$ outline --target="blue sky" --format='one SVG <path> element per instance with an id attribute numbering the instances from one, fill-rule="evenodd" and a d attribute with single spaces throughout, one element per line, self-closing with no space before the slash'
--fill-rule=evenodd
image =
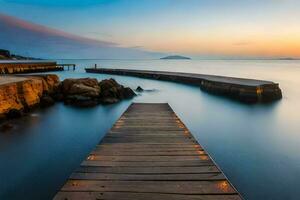
<path id="1" fill-rule="evenodd" d="M 130 0 L 29 0 L 0 0 L 0 12 L 39 24 L 87 37 L 116 43 L 124 47 L 136 47 L 152 51 L 187 54 L 191 55 L 254 56 L 300 56 L 297 50 L 300 46 L 300 2 L 295 0 L 247 0 L 241 1 L 229 0 Z"/>

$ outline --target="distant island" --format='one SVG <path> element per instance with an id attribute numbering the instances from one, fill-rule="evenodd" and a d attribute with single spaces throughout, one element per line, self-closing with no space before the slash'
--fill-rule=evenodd
<path id="1" fill-rule="evenodd" d="M 170 59 L 170 60 L 175 59 L 179 59 L 190 60 L 191 58 L 178 55 L 175 55 L 171 56 L 167 56 L 159 59 L 167 60 Z"/>
<path id="2" fill-rule="evenodd" d="M 30 57 L 26 57 L 18 55 L 12 54 L 11 55 L 10 51 L 4 49 L 0 49 L 0 60 L 38 60 L 40 59 Z"/>
<path id="3" fill-rule="evenodd" d="M 298 60 L 298 58 L 286 57 L 282 58 L 279 58 L 279 60 Z"/>

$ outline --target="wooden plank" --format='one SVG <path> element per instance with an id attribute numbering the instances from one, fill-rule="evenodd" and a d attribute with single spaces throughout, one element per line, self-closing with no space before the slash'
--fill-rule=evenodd
<path id="1" fill-rule="evenodd" d="M 227 181 L 159 181 L 159 185 L 157 181 L 105 181 L 83 180 L 70 180 L 62 187 L 61 191 L 84 191 L 88 192 L 92 191 L 115 192 L 144 192 L 157 193 L 180 194 L 238 194 L 231 186 Z"/>
<path id="2" fill-rule="evenodd" d="M 189 166 L 199 166 L 206 165 L 212 163 L 212 161 L 208 158 L 210 157 L 206 157 L 207 160 L 196 160 L 180 161 L 176 161 L 164 162 L 166 161 L 160 162 L 154 162 L 150 161 L 140 162 L 124 162 L 104 161 L 96 161 L 86 160 L 81 163 L 81 166 L 134 166 L 138 167 L 157 166 L 161 167 L 172 166 L 182 167 Z"/>
<path id="3" fill-rule="evenodd" d="M 100 173 L 96 172 L 98 173 L 73 173 L 70 177 L 70 179 L 79 180 L 110 180 L 131 181 L 201 181 L 220 180 L 226 180 L 223 174 L 219 173 L 210 173 L 188 174 L 114 174 Z"/>
<path id="4" fill-rule="evenodd" d="M 112 167 L 111 166 L 107 167 L 94 167 L 88 166 L 86 167 L 82 166 L 78 168 L 75 172 L 88 173 L 104 173 L 125 174 L 185 174 L 214 173 L 218 173 L 220 172 L 217 168 L 212 162 L 208 163 L 203 164 L 205 165 L 200 166 L 192 167 L 194 166 L 188 167 L 168 167 L 170 166 L 163 167 L 159 166 L 157 167 L 153 166 L 151 167 L 147 166 L 143 167 L 140 166 L 136 167 L 122 167 L 118 166 Z"/>
<path id="5" fill-rule="evenodd" d="M 161 156 L 163 155 L 157 156 L 122 156 L 116 155 L 116 156 L 96 155 L 91 155 L 87 157 L 87 160 L 100 161 L 106 161 L 125 162 L 160 162 L 173 161 L 171 162 L 178 161 L 190 161 L 202 159 L 201 157 L 204 156 L 205 159 L 207 156 L 207 154 L 202 154 L 204 155 L 192 156 Z"/>
<path id="6" fill-rule="evenodd" d="M 125 151 L 185 151 L 190 150 L 188 151 L 195 150 L 193 151 L 203 150 L 202 147 L 198 146 L 195 147 L 191 146 L 187 146 L 169 145 L 161 145 L 149 146 L 144 145 L 140 146 L 134 145 L 125 145 L 127 144 L 121 145 L 115 145 L 111 144 L 111 146 L 109 145 L 99 145 L 94 149 L 97 150 L 108 150 L 123 151 L 127 152 Z"/>
<path id="7" fill-rule="evenodd" d="M 239 195 L 202 147 L 197 142 L 185 126 L 167 104 L 132 104 L 116 123 L 108 133 L 89 155 L 71 175 L 68 180 L 54 199 L 128 199 L 158 200 L 162 199 L 166 200 L 171 199 L 217 199 L 234 200 L 241 199 Z"/>
<path id="8" fill-rule="evenodd" d="M 109 150 L 95 150 L 91 152 L 91 155 L 95 155 L 114 156 L 193 156 L 206 155 L 206 153 L 202 150 L 197 151 L 193 150 L 185 151 L 149 151 L 127 151 Z"/>
<path id="9" fill-rule="evenodd" d="M 171 194 L 149 193 L 144 193 L 112 192 L 59 192 L 54 199 L 55 200 L 71 200 L 69 199 L 76 200 L 130 200 L 241 200 L 241 198 L 237 195 L 193 195 Z"/>
<path id="10" fill-rule="evenodd" d="M 192 143 L 186 144 L 182 144 L 179 146 L 178 144 L 170 143 L 156 143 L 150 142 L 147 144 L 120 144 L 116 143 L 112 144 L 106 144 L 100 143 L 102 144 L 97 146 L 97 147 L 101 146 L 101 148 L 137 148 L 168 148 L 201 148 L 201 146 L 197 144 L 190 144 Z"/>

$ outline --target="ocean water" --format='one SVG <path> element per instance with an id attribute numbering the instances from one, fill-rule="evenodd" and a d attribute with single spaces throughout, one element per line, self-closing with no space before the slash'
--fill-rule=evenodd
<path id="1" fill-rule="evenodd" d="M 94 77 L 100 80 L 112 77 L 122 84 L 135 88 L 139 86 L 153 91 L 143 93 L 133 99 L 116 104 L 107 106 L 100 105 L 93 108 L 76 108 L 58 103 L 52 107 L 35 111 L 26 117 L 12 121 L 15 125 L 14 129 L 0 134 L 0 199 L 51 199 L 60 188 L 73 170 L 78 167 L 81 162 L 101 139 L 117 119 L 132 102 L 168 102 L 174 110 L 194 135 L 197 140 L 208 152 L 245 199 L 256 200 L 299 199 L 300 193 L 299 187 L 300 173 L 300 89 L 300 61 L 268 60 L 58 60 L 62 63 L 76 63 L 78 67 L 76 71 L 57 72 L 61 79 L 72 77 Z M 114 68 L 144 69 L 189 72 L 220 75 L 270 80 L 279 83 L 283 93 L 283 99 L 271 104 L 246 105 L 235 101 L 203 92 L 197 87 L 174 83 L 130 77 L 93 74 L 84 73 L 84 67 L 92 67 L 96 62 L 101 67 Z"/>

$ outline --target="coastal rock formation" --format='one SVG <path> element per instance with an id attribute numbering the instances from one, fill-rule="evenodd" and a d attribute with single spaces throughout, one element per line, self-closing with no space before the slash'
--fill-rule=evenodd
<path id="1" fill-rule="evenodd" d="M 87 78 L 83 78 L 81 79 L 67 79 L 62 82 L 62 91 L 64 95 L 70 96 L 75 95 L 79 95 L 89 97 L 95 97 L 99 96 L 100 90 L 100 86 L 99 88 L 97 79 Z"/>
<path id="2" fill-rule="evenodd" d="M 120 100 L 125 99 L 132 98 L 136 94 L 129 88 L 119 84 L 113 79 L 103 80 L 99 82 L 95 79 L 89 78 L 83 78 L 81 79 L 67 79 L 62 82 L 61 86 L 61 90 L 63 95 L 63 99 L 66 104 L 70 104 L 83 107 L 92 106 L 99 104 L 99 103 L 108 104 L 119 102 Z"/>
<path id="3" fill-rule="evenodd" d="M 100 102 L 103 103 L 108 103 L 106 104 L 114 103 L 118 102 L 123 99 L 127 99 L 131 98 L 136 95 L 135 94 L 132 89 L 131 89 L 128 87 L 124 87 L 124 86 L 119 84 L 113 79 L 106 79 L 108 80 L 103 80 L 100 82 L 99 83 L 100 89 L 101 87 Z"/>
<path id="4" fill-rule="evenodd" d="M 81 106 L 92 106 L 97 104 L 99 100 L 97 100 L 100 94 L 100 86 L 99 88 L 97 79 L 87 78 L 84 78 L 80 79 L 67 79 L 62 82 L 61 87 L 64 99 L 65 104 L 71 104 Z"/>
<path id="5" fill-rule="evenodd" d="M 139 85 L 136 89 L 137 92 L 143 92 L 145 90 L 141 87 Z"/>
<path id="6" fill-rule="evenodd" d="M 9 59 L 11 56 L 9 51 L 4 49 L 0 49 L 0 59 Z"/>
<path id="7" fill-rule="evenodd" d="M 19 55 L 11 54 L 9 50 L 4 49 L 0 49 L 0 60 L 33 60 L 36 58 L 28 57 L 21 56 Z"/>
<path id="8" fill-rule="evenodd" d="M 56 93 L 59 85 L 59 78 L 55 75 L 40 75 L 38 76 L 31 76 L 26 78 L 22 78 L 16 77 L 16 81 L 8 82 L 10 83 L 0 85 L 0 117 L 14 117 L 20 115 L 21 112 L 26 111 L 38 105 L 40 102 L 43 95 L 51 96 L 52 94 Z"/>
<path id="9" fill-rule="evenodd" d="M 67 104 L 84 107 L 93 106 L 100 103 L 107 104 L 119 102 L 121 100 L 131 98 L 136 95 L 131 89 L 119 84 L 113 79 L 105 80 L 98 82 L 97 79 L 88 78 L 74 79 L 67 79 L 61 82 L 60 81 L 57 75 L 38 75 L 36 76 L 4 76 L 0 77 L 0 119 L 7 118 L 14 118 L 22 116 L 22 114 L 37 106 L 44 107 L 53 105 L 57 101 L 63 101 Z"/>

